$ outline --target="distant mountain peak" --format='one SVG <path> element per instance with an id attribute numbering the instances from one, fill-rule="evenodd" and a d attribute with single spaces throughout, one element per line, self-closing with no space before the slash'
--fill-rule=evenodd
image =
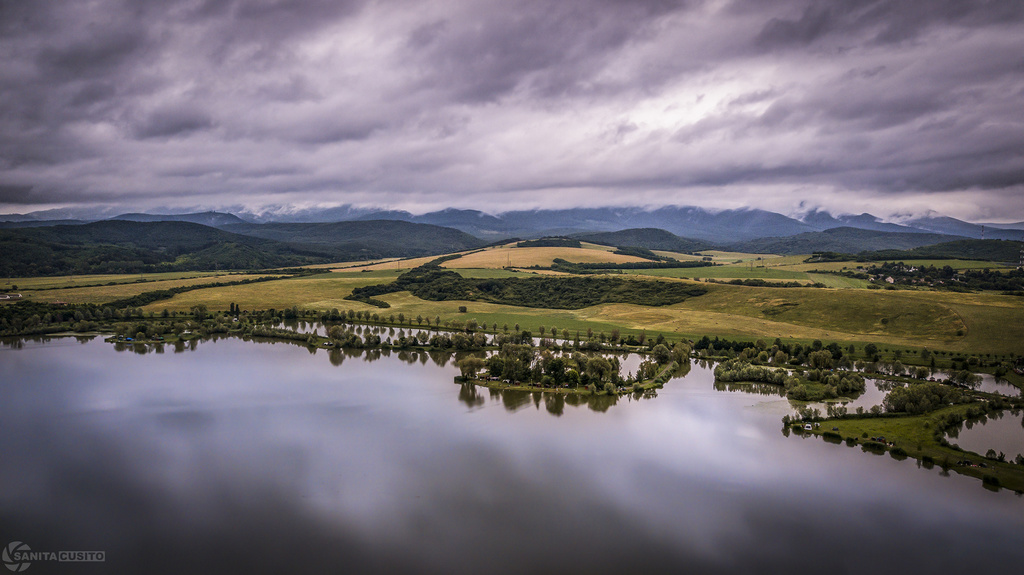
<path id="1" fill-rule="evenodd" d="M 174 221 L 195 223 L 208 226 L 216 227 L 247 222 L 234 214 L 211 211 L 194 213 L 176 214 L 162 214 L 128 213 L 115 216 L 109 219 L 116 220 L 143 222 Z"/>

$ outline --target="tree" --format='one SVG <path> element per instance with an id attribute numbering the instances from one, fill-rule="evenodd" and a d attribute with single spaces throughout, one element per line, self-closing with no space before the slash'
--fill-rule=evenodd
<path id="1" fill-rule="evenodd" d="M 662 344 L 657 344 L 652 351 L 652 356 L 658 365 L 665 365 L 671 361 L 672 355 L 668 348 Z"/>
<path id="2" fill-rule="evenodd" d="M 602 381 L 610 375 L 612 371 L 612 364 L 607 358 L 599 356 L 590 359 L 587 363 L 585 371 L 599 381 Z"/>
<path id="3" fill-rule="evenodd" d="M 467 311 L 467 306 L 463 306 L 458 306 L 458 309 L 459 313 L 466 313 Z"/>
<path id="4" fill-rule="evenodd" d="M 477 375 L 487 365 L 484 359 L 474 356 L 469 356 L 459 361 L 457 365 L 460 369 L 461 373 L 464 378 L 471 378 Z"/>
<path id="5" fill-rule="evenodd" d="M 864 350 L 867 357 L 872 358 L 877 358 L 878 352 L 878 348 L 874 343 L 870 343 L 865 346 Z"/>
<path id="6" fill-rule="evenodd" d="M 808 363 L 812 369 L 831 369 L 833 366 L 833 360 L 831 352 L 822 349 L 822 350 L 811 352 L 808 356 Z"/>

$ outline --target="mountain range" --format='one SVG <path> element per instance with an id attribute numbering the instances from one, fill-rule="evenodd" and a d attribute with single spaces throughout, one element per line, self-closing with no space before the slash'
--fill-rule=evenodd
<path id="1" fill-rule="evenodd" d="M 902 220 L 898 223 L 886 222 L 871 214 L 835 215 L 822 211 L 814 211 L 797 218 L 758 209 L 713 210 L 696 207 L 670 206 L 653 209 L 634 207 L 616 207 L 513 211 L 491 214 L 475 210 L 449 209 L 416 215 L 405 211 L 370 209 L 351 206 L 295 210 L 281 209 L 256 213 L 240 210 L 236 213 L 208 212 L 177 214 L 150 214 L 136 213 L 111 215 L 93 210 L 80 213 L 67 209 L 0 216 L 0 228 L 22 227 L 82 223 L 104 219 L 117 219 L 137 221 L 185 221 L 218 227 L 254 223 L 329 223 L 343 221 L 391 220 L 453 228 L 488 241 L 510 238 L 531 238 L 555 235 L 569 235 L 643 228 L 662 229 L 680 237 L 722 245 L 771 237 L 786 237 L 838 228 L 846 228 L 899 233 L 933 233 L 978 239 L 1005 239 L 1020 240 L 1024 235 L 1024 222 L 1007 224 L 977 224 L 939 215 L 931 215 Z"/>
<path id="2" fill-rule="evenodd" d="M 803 254 L 824 251 L 852 254 L 881 250 L 908 250 L 957 240 L 1000 239 L 1021 240 L 1024 230 L 971 223 L 937 215 L 905 220 L 900 223 L 886 222 L 870 214 L 836 216 L 822 211 L 811 212 L 798 219 L 767 211 L 751 209 L 714 211 L 694 207 L 632 208 L 590 208 L 506 212 L 494 215 L 478 211 L 450 209 L 419 215 L 401 211 L 375 211 L 346 206 L 324 210 L 308 210 L 297 213 L 275 212 L 274 218 L 306 220 L 346 218 L 340 221 L 267 221 L 267 214 L 208 212 L 177 214 L 125 213 L 95 222 L 76 219 L 36 219 L 68 212 L 15 215 L 0 224 L 0 253 L 6 253 L 0 265 L 8 275 L 35 275 L 152 269 L 249 269 L 383 258 L 428 256 L 474 249 L 502 239 L 562 236 L 611 246 L 689 252 L 716 248 L 751 253 Z M 1014 250 L 1005 246 L 985 253 L 1010 253 Z"/>

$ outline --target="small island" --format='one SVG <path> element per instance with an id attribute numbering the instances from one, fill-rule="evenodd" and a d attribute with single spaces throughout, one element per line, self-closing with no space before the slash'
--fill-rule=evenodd
<path id="1" fill-rule="evenodd" d="M 578 351 L 566 352 L 520 344 L 503 344 L 498 352 L 485 359 L 474 356 L 463 358 L 458 363 L 462 375 L 456 377 L 456 382 L 476 384 L 495 389 L 598 395 L 617 395 L 647 391 L 662 386 L 674 375 L 688 369 L 691 349 L 687 343 L 678 342 L 671 349 L 663 343 L 655 344 L 635 372 L 622 376 L 618 357 L 588 354 Z"/>

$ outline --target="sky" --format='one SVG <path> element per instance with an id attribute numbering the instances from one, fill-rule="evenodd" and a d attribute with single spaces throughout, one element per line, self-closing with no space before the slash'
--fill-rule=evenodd
<path id="1" fill-rule="evenodd" d="M 631 205 L 693 205 L 711 208 L 761 208 L 792 215 L 815 209 L 893 217 L 932 211 L 973 221 L 1024 221 L 1024 3 L 1019 0 L 681 0 L 377 0 L 0 0 L 0 214 L 92 205 L 127 210 L 235 209 L 251 212 L 348 204 L 423 212 L 455 206 L 494 213 L 514 209 Z"/>

